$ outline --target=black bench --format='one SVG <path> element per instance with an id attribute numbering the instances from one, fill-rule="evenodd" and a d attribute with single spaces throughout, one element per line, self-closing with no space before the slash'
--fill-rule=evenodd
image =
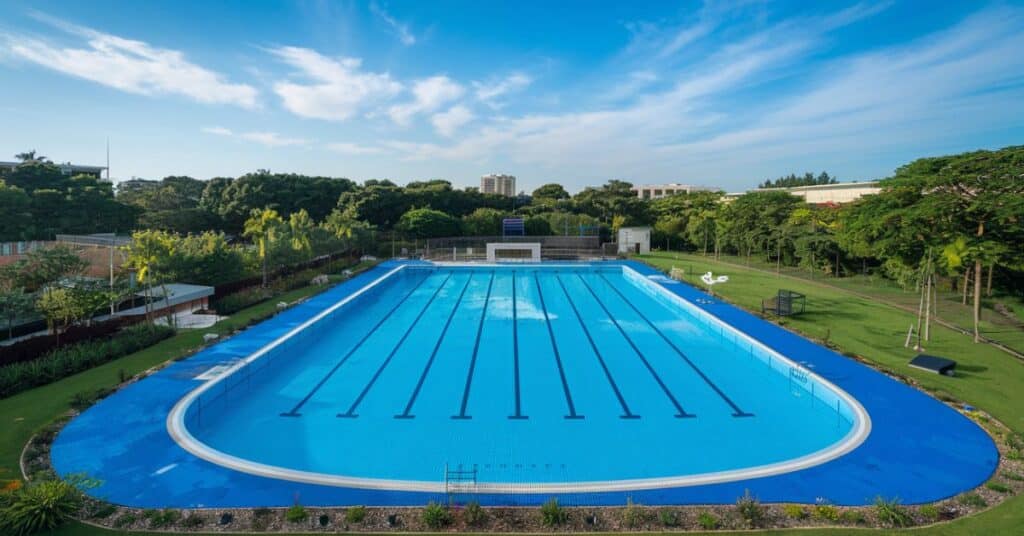
<path id="1" fill-rule="evenodd" d="M 910 361 L 909 366 L 923 370 L 949 376 L 954 376 L 955 372 L 956 362 L 952 360 L 945 358 L 923 354 L 920 354 Z"/>

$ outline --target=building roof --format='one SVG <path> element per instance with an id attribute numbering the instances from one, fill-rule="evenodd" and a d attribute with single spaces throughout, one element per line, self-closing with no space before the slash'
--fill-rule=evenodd
<path id="1" fill-rule="evenodd" d="M 152 294 L 155 299 L 150 306 L 152 310 L 157 311 L 213 295 L 215 287 L 178 283 L 172 283 L 164 285 L 152 287 Z M 146 305 L 116 312 L 116 316 L 134 316 L 146 314 Z M 144 297 L 145 293 L 140 290 L 136 295 Z M 164 288 L 168 295 L 164 298 Z"/>

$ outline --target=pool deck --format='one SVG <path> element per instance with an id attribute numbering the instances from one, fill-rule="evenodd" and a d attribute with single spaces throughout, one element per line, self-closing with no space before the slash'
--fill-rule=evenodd
<path id="1" fill-rule="evenodd" d="M 669 280 L 660 272 L 634 261 L 608 261 L 601 266 L 625 265 L 780 353 L 789 356 L 858 400 L 871 417 L 871 434 L 854 451 L 820 465 L 780 475 L 716 484 L 622 492 L 557 494 L 564 505 L 623 505 L 628 498 L 643 504 L 731 504 L 747 490 L 763 502 L 813 503 L 822 500 L 841 505 L 869 504 L 878 496 L 901 499 L 905 503 L 924 503 L 946 498 L 985 482 L 998 466 L 998 452 L 990 437 L 979 426 L 942 403 L 891 378 L 733 306 L 723 303 L 688 285 Z M 167 434 L 167 415 L 179 400 L 203 382 L 195 377 L 216 366 L 232 365 L 404 262 L 389 261 L 315 296 L 263 322 L 125 387 L 83 413 L 64 428 L 53 445 L 52 460 L 59 474 L 85 473 L 104 482 L 91 493 L 114 503 L 137 507 L 229 507 L 290 506 L 298 498 L 304 505 L 355 505 L 404 506 L 444 500 L 444 494 L 360 489 L 309 484 L 252 475 L 207 462 L 185 451 Z M 482 494 L 476 497 L 483 505 L 514 505 L 541 504 L 552 494 Z"/>

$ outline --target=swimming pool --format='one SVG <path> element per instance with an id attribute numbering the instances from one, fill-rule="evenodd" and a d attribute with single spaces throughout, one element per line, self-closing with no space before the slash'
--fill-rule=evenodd
<path id="1" fill-rule="evenodd" d="M 856 447 L 869 433 L 871 420 L 855 400 L 788 357 L 773 352 L 687 302 L 674 298 L 627 267 L 591 265 L 468 266 L 406 266 L 396 268 L 251 356 L 179 402 L 169 418 L 169 431 L 184 448 L 205 459 L 251 473 L 314 483 L 403 490 L 443 491 L 451 470 L 473 471 L 478 492 L 608 491 L 712 483 L 780 473 L 822 463 Z"/>
<path id="2" fill-rule="evenodd" d="M 993 474 L 999 459 L 994 443 L 980 427 L 943 403 L 863 365 L 636 262 L 458 266 L 410 261 L 389 261 L 122 388 L 67 423 L 54 442 L 50 456 L 58 474 L 85 473 L 103 483 L 89 493 L 115 503 L 142 508 L 288 506 L 298 500 L 307 505 L 419 505 L 447 499 L 452 488 L 468 492 L 483 505 L 537 505 L 555 496 L 566 505 L 679 504 L 733 503 L 748 490 L 765 502 L 871 504 L 878 495 L 915 503 L 938 500 L 978 486 Z"/>

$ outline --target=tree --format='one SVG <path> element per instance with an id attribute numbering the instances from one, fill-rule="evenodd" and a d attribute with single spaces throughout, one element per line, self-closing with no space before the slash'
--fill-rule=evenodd
<path id="1" fill-rule="evenodd" d="M 81 302 L 75 300 L 70 289 L 57 286 L 52 286 L 44 289 L 36 303 L 36 307 L 45 317 L 50 331 L 55 334 L 59 345 L 59 335 L 73 322 L 83 317 L 84 313 Z"/>
<path id="2" fill-rule="evenodd" d="M 125 265 L 134 270 L 136 279 L 140 284 L 144 285 L 146 302 L 146 313 L 148 321 L 153 322 L 152 300 L 153 296 L 152 289 L 155 282 L 164 285 L 167 269 L 174 254 L 174 239 L 172 235 L 166 232 L 157 230 L 147 230 L 133 233 L 131 242 L 125 248 L 127 254 Z M 162 295 L 167 296 L 165 287 Z"/>
<path id="3" fill-rule="evenodd" d="M 25 288 L 30 291 L 40 290 L 50 283 L 58 283 L 65 279 L 74 278 L 81 275 L 89 266 L 89 262 L 81 258 L 67 246 L 60 245 L 51 248 L 39 249 L 29 252 L 20 265 L 20 279 Z"/>
<path id="4" fill-rule="evenodd" d="M 31 208 L 31 199 L 22 188 L 8 186 L 4 180 L 0 179 L 0 241 L 10 241 L 23 240 L 34 235 L 34 223 Z"/>
<path id="5" fill-rule="evenodd" d="M 411 237 L 418 238 L 428 238 L 458 236 L 460 229 L 460 221 L 444 212 L 428 208 L 419 208 L 410 210 L 403 214 L 396 226 L 397 230 Z"/>
<path id="6" fill-rule="evenodd" d="M 344 211 L 335 209 L 320 226 L 328 231 L 337 239 L 341 239 L 346 247 L 362 250 L 372 246 L 373 228 L 370 224 L 355 217 L 354 210 L 350 209 Z"/>
<path id="7" fill-rule="evenodd" d="M 315 224 L 305 209 L 300 209 L 299 211 L 291 214 L 288 221 L 289 241 L 292 249 L 308 259 L 312 251 L 311 237 Z"/>
<path id="8" fill-rule="evenodd" d="M 262 286 L 266 288 L 268 280 L 268 263 L 271 249 L 280 236 L 284 222 L 276 210 L 268 208 L 262 209 L 253 209 L 248 220 L 245 221 L 243 235 L 253 240 L 257 247 L 258 256 L 261 261 L 262 277 Z"/>
<path id="9" fill-rule="evenodd" d="M 570 195 L 561 184 L 553 183 L 549 183 L 539 187 L 532 192 L 532 199 L 534 204 L 550 205 L 554 205 L 561 201 L 570 199 Z"/>
<path id="10" fill-rule="evenodd" d="M 497 236 L 502 234 L 502 223 L 507 213 L 498 209 L 488 208 L 479 208 L 462 218 L 463 230 L 466 235 L 471 236 Z"/>
<path id="11" fill-rule="evenodd" d="M 34 303 L 34 297 L 25 291 L 21 270 L 23 266 L 22 262 L 0 266 L 0 310 L 6 322 L 8 334 L 8 339 L 12 337 L 14 321 L 19 317 L 32 311 Z"/>
<path id="12" fill-rule="evenodd" d="M 928 222 L 927 232 L 932 240 L 938 239 L 948 244 L 963 241 L 962 254 L 958 254 L 960 262 L 970 264 L 974 282 L 973 308 L 974 340 L 980 342 L 981 291 L 983 267 L 995 265 L 1006 251 L 1019 247 L 1024 237 L 1024 146 L 1015 146 L 996 151 L 979 151 L 952 156 L 921 159 L 900 168 L 885 186 L 917 196 L 916 202 L 908 208 L 915 216 Z"/>
<path id="13" fill-rule="evenodd" d="M 37 150 L 32 150 L 16 154 L 14 157 L 22 162 L 48 162 L 48 158 L 42 155 L 37 155 Z"/>
<path id="14" fill-rule="evenodd" d="M 803 186 L 834 184 L 839 182 L 824 171 L 816 177 L 812 173 L 808 172 L 799 177 L 792 173 L 788 176 L 780 177 L 774 180 L 766 180 L 758 187 L 763 188 L 785 188 Z"/>

